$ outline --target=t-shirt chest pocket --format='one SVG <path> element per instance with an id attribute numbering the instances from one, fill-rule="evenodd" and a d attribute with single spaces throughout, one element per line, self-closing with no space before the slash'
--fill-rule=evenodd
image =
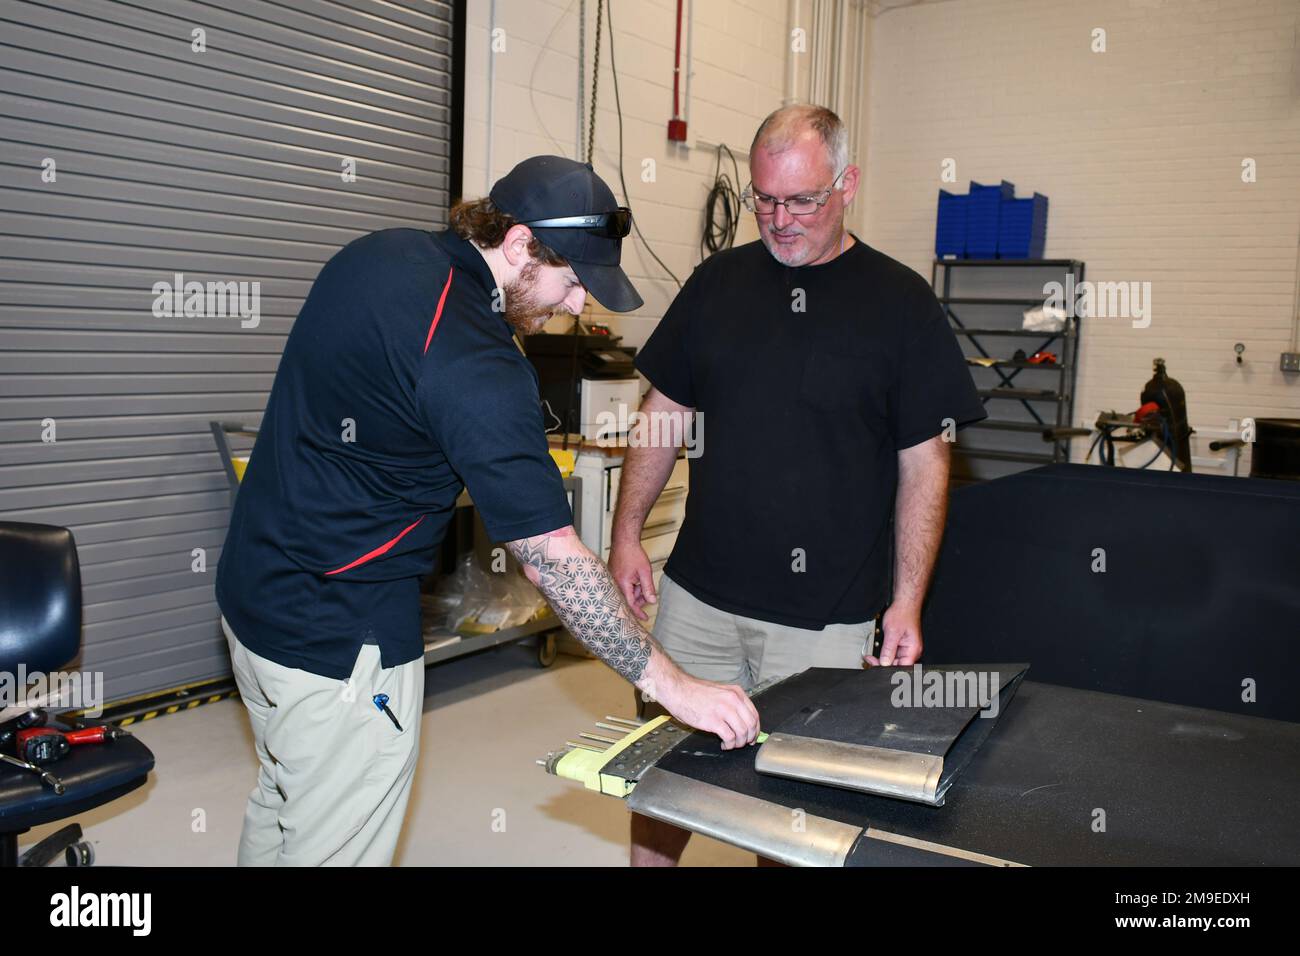
<path id="1" fill-rule="evenodd" d="M 888 369 L 882 355 L 857 353 L 833 349 L 826 346 L 815 346 L 805 357 L 802 373 L 800 395 L 803 402 L 815 408 L 830 411 L 848 411 L 857 409 L 866 415 L 884 415 L 889 380 Z"/>

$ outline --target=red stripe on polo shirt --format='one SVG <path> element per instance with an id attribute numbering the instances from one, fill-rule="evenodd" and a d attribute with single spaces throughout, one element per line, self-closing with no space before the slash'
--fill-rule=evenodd
<path id="1" fill-rule="evenodd" d="M 439 299 L 437 305 L 426 339 L 423 351 L 426 353 L 435 330 L 439 322 L 447 295 L 451 286 L 454 273 L 454 267 L 449 267 L 449 273 Z"/>
<path id="2" fill-rule="evenodd" d="M 424 520 L 422 515 L 418 520 L 410 525 L 389 541 L 346 565 L 326 573 L 327 576 L 337 574 L 354 568 L 386 553 L 408 533 Z"/>

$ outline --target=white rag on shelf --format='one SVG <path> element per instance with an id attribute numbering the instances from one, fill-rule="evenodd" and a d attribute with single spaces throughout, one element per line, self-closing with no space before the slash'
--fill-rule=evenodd
<path id="1" fill-rule="evenodd" d="M 1027 331 L 1046 332 L 1058 332 L 1064 329 L 1067 321 L 1067 314 L 1064 308 L 1051 305 L 1045 305 L 1024 310 L 1022 328 Z"/>

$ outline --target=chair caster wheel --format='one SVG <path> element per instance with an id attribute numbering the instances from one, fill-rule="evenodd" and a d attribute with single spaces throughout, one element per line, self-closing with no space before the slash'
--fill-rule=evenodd
<path id="1" fill-rule="evenodd" d="M 85 867 L 93 865 L 95 856 L 93 846 L 88 842 L 84 841 L 71 845 L 65 849 L 65 862 L 68 867 Z"/>

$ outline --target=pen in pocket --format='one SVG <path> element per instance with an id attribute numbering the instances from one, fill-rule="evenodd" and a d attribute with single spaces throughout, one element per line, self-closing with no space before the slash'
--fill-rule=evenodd
<path id="1" fill-rule="evenodd" d="M 372 699 L 377 708 L 387 715 L 400 734 L 402 727 L 393 713 L 388 706 L 389 696 L 385 694 L 376 694 Z"/>

